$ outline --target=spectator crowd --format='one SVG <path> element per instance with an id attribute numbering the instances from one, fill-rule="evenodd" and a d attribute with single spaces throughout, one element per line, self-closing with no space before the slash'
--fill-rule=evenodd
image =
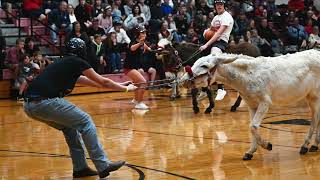
<path id="1" fill-rule="evenodd" d="M 24 15 L 45 22 L 51 27 L 50 36 L 53 44 L 57 44 L 59 32 L 65 34 L 65 41 L 75 37 L 81 38 L 87 44 L 87 60 L 98 73 L 116 73 L 124 71 L 122 65 L 128 51 L 130 42 L 135 39 L 137 27 L 144 26 L 147 30 L 147 43 L 149 47 L 154 48 L 159 40 L 165 38 L 172 42 L 187 42 L 199 44 L 205 44 L 203 33 L 210 25 L 211 21 L 215 15 L 214 0 L 86 0 L 73 0 L 69 1 L 51 0 L 23 0 Z M 289 0 L 280 5 L 276 0 L 229 0 L 226 5 L 227 9 L 233 17 L 235 22 L 229 43 L 234 44 L 246 41 L 255 45 L 260 49 L 263 56 L 276 56 L 287 53 L 291 53 L 315 47 L 320 43 L 319 31 L 320 21 L 319 10 L 314 5 L 313 0 Z M 3 67 L 11 69 L 18 78 L 21 66 L 27 66 L 28 63 L 37 64 L 32 66 L 38 74 L 50 62 L 44 59 L 36 46 L 33 38 L 28 38 L 24 41 L 18 39 L 15 47 L 5 50 L 5 42 L 1 44 L 1 52 L 6 52 L 5 56 L 1 55 Z M 160 77 L 164 77 L 161 65 L 150 52 L 140 61 L 142 69 L 154 68 Z M 11 8 L 10 1 L 2 2 L 2 7 Z M 30 81 L 29 74 L 24 72 L 25 81 Z M 25 82 L 20 79 L 20 83 Z"/>

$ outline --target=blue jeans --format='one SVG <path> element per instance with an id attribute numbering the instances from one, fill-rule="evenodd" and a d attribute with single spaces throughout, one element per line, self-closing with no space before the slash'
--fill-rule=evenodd
<path id="1" fill-rule="evenodd" d="M 62 30 L 67 33 L 70 32 L 71 32 L 72 28 L 72 26 L 74 25 L 70 24 L 66 27 L 64 28 L 60 28 L 58 27 L 54 24 L 53 23 L 50 27 L 54 30 L 56 31 L 54 31 L 50 30 L 50 36 L 53 43 L 56 43 L 57 41 L 57 33 L 55 32 L 58 32 Z"/>
<path id="2" fill-rule="evenodd" d="M 116 68 L 117 69 L 120 70 L 121 68 L 121 60 L 120 53 L 110 53 L 109 56 L 111 63 L 111 67 L 113 72 Z"/>
<path id="3" fill-rule="evenodd" d="M 85 145 L 89 155 L 95 166 L 98 171 L 100 172 L 106 169 L 110 161 L 104 152 L 103 148 L 98 139 L 97 135 L 96 128 L 90 116 L 86 113 L 77 107 L 73 104 L 62 98 L 54 98 L 50 99 L 46 99 L 39 102 L 24 102 L 24 110 L 28 116 L 34 119 L 47 124 L 50 126 L 62 131 L 68 144 L 73 165 L 73 170 L 78 171 L 88 167 L 86 160 L 83 144 Z"/>

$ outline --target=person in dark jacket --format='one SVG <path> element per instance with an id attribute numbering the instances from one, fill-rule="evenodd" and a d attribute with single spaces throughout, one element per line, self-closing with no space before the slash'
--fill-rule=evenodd
<path id="1" fill-rule="evenodd" d="M 48 21 L 50 26 L 52 29 L 51 31 L 50 29 L 50 34 L 52 42 L 52 43 L 56 44 L 58 42 L 57 39 L 57 32 L 62 31 L 66 32 L 70 32 L 72 28 L 72 24 L 70 22 L 69 13 L 68 15 L 67 8 L 67 4 L 65 1 L 61 1 L 58 10 L 53 10 L 49 15 Z"/>

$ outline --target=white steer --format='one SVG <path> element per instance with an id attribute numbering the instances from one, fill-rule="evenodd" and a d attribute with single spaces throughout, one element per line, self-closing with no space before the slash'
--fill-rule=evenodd
<path id="1" fill-rule="evenodd" d="M 180 82 L 191 82 L 194 87 L 206 87 L 210 84 L 216 81 L 226 84 L 237 90 L 248 105 L 251 121 L 250 125 L 252 137 L 251 147 L 244 155 L 243 160 L 249 160 L 253 157 L 253 153 L 257 150 L 257 144 L 268 150 L 272 150 L 272 144 L 262 138 L 258 133 L 258 129 L 262 121 L 270 106 L 278 104 L 282 105 L 296 102 L 305 98 L 310 108 L 312 115 L 311 125 L 306 135 L 304 144 L 301 146 L 300 154 L 304 154 L 308 151 L 308 147 L 315 129 L 317 132 L 314 145 L 312 145 L 309 151 L 317 151 L 320 140 L 320 125 L 319 121 L 320 115 L 319 111 L 320 105 L 320 51 L 314 50 L 308 50 L 303 52 L 275 57 L 260 57 L 254 58 L 242 55 L 223 54 L 218 56 L 210 55 L 199 59 L 180 80 Z"/>

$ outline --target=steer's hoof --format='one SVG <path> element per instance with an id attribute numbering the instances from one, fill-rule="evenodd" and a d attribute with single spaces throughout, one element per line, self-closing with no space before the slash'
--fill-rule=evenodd
<path id="1" fill-rule="evenodd" d="M 198 107 L 194 107 L 196 108 L 193 108 L 194 113 L 197 114 L 199 113 L 200 109 Z"/>
<path id="2" fill-rule="evenodd" d="M 232 112 L 236 112 L 237 108 L 236 106 L 232 106 L 230 110 Z"/>
<path id="3" fill-rule="evenodd" d="M 253 156 L 252 154 L 246 153 L 245 154 L 243 157 L 243 160 L 251 160 Z"/>
<path id="4" fill-rule="evenodd" d="M 312 145 L 309 150 L 309 152 L 316 152 L 318 150 L 318 146 Z"/>
<path id="5" fill-rule="evenodd" d="M 303 155 L 307 153 L 308 152 L 308 148 L 306 147 L 301 147 L 300 152 L 301 155 Z"/>
<path id="6" fill-rule="evenodd" d="M 205 114 L 209 114 L 213 111 L 212 110 L 211 108 L 207 108 L 205 111 Z"/>
<path id="7" fill-rule="evenodd" d="M 270 143 L 269 142 L 266 148 L 269 152 L 270 151 L 272 150 L 272 144 Z"/>

